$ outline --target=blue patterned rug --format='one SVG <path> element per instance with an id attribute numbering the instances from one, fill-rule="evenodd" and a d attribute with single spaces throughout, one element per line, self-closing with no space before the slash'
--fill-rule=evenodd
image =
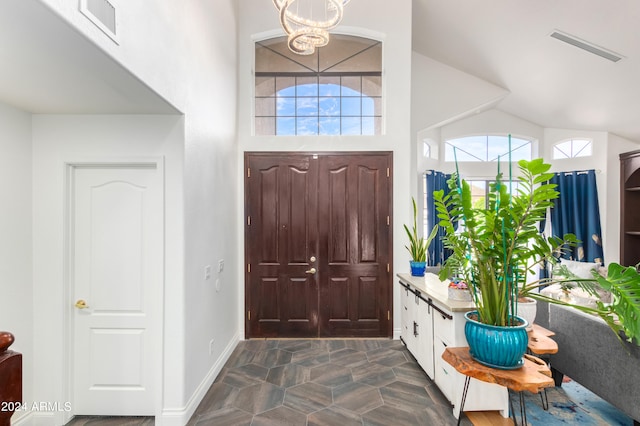
<path id="1" fill-rule="evenodd" d="M 543 411 L 540 396 L 525 392 L 525 397 L 528 423 L 532 426 L 574 425 L 595 426 L 633 426 L 633 420 L 613 406 L 574 381 L 568 380 L 559 388 L 547 388 L 547 393 L 549 404 L 549 411 Z M 512 396 L 513 407 L 517 414 L 516 418 L 520 425 L 518 394 Z"/>

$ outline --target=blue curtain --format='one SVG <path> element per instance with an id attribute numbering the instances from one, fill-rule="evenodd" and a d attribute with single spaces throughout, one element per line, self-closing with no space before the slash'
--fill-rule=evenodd
<path id="1" fill-rule="evenodd" d="M 561 195 L 556 199 L 550 215 L 553 235 L 560 237 L 568 233 L 575 234 L 580 242 L 578 246 L 567 252 L 564 257 L 579 261 L 604 263 L 601 232 L 601 228 L 596 181 L 596 174 L 594 170 L 580 171 L 556 173 L 550 182 L 558 185 L 557 189 Z"/>
<path id="2" fill-rule="evenodd" d="M 437 190 L 444 190 L 445 195 L 450 192 L 446 181 L 452 176 L 438 171 L 429 170 L 425 172 L 426 204 L 426 222 L 425 237 L 427 236 L 438 221 L 433 194 Z M 435 266 L 442 265 L 446 259 L 451 255 L 452 251 L 445 248 L 441 238 L 446 234 L 443 228 L 439 228 L 437 235 L 431 243 L 428 249 L 429 254 L 428 261 L 428 266 Z"/>

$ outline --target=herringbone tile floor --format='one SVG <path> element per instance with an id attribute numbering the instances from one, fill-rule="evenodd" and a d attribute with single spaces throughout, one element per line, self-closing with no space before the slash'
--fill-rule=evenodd
<path id="1" fill-rule="evenodd" d="M 452 407 L 439 390 L 427 377 L 400 341 L 375 340 L 249 340 L 240 343 L 190 420 L 189 426 L 215 425 L 241 426 L 289 425 L 293 426 L 408 425 L 456 425 L 456 420 L 452 414 Z M 471 425 L 465 417 L 462 424 Z"/>
<path id="2" fill-rule="evenodd" d="M 240 342 L 190 420 L 188 426 L 240 426 L 244 425 L 259 426 L 313 426 L 318 425 L 335 426 L 366 425 L 401 426 L 429 425 L 434 426 L 455 424 L 451 406 L 431 380 L 426 376 L 400 341 L 382 340 L 253 340 Z M 576 384 L 573 390 L 565 392 L 563 388 L 549 389 L 550 411 L 542 411 L 538 395 L 526 395 L 530 425 L 569 424 L 630 424 L 634 422 L 585 389 Z M 67 426 L 146 426 L 155 424 L 153 417 L 111 417 L 77 416 Z M 473 420 L 479 425 L 513 424 L 495 413 L 485 419 L 480 412 Z M 470 425 L 469 420 L 464 416 L 461 424 Z"/>

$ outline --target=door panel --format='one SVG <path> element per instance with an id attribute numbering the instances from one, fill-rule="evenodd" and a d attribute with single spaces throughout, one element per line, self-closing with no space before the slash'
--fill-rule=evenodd
<path id="1" fill-rule="evenodd" d="M 329 184 L 329 194 L 323 193 L 323 200 L 328 200 L 328 225 L 327 234 L 329 251 L 327 260 L 333 264 L 349 264 L 349 213 L 347 194 L 347 175 L 348 169 L 344 167 L 336 170 L 331 170 L 326 177 Z"/>
<path id="2" fill-rule="evenodd" d="M 245 162 L 252 175 L 246 177 L 245 209 L 247 214 L 247 227 L 245 245 L 248 266 L 245 293 L 247 309 L 246 335 L 254 337 L 313 337 L 317 335 L 317 315 L 318 296 L 316 274 L 305 273 L 314 266 L 309 259 L 317 255 L 317 212 L 317 165 L 307 157 L 282 156 L 248 156 Z"/>
<path id="3" fill-rule="evenodd" d="M 154 167 L 97 167 L 74 167 L 72 171 L 71 216 L 70 220 L 72 304 L 79 300 L 86 301 L 74 311 L 73 364 L 74 413 L 92 415 L 154 415 L 155 357 L 158 342 L 154 331 L 157 318 L 157 289 L 162 288 L 162 181 L 160 172 Z"/>
<path id="4" fill-rule="evenodd" d="M 319 228 L 320 330 L 319 335 L 323 337 L 364 337 L 387 336 L 391 334 L 391 272 L 386 269 L 391 263 L 390 229 L 391 207 L 391 154 L 382 153 L 375 155 L 327 155 L 320 164 L 319 213 Z"/>
<path id="5" fill-rule="evenodd" d="M 391 182 L 390 173 L 392 158 L 390 153 L 355 154 L 246 153 L 245 160 L 247 169 L 245 203 L 247 222 L 245 238 L 247 264 L 246 287 L 246 337 L 357 337 L 390 336 L 392 331 L 391 320 L 391 216 Z"/>

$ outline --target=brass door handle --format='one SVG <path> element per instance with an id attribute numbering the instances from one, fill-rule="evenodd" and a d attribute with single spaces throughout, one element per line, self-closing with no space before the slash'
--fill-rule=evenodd
<path id="1" fill-rule="evenodd" d="M 305 273 L 310 274 L 315 274 L 317 272 L 316 268 L 312 268 L 314 267 L 310 268 L 309 270 L 305 271 Z"/>
<path id="2" fill-rule="evenodd" d="M 89 308 L 85 300 L 81 299 L 78 299 L 74 306 L 78 309 L 84 309 Z"/>

